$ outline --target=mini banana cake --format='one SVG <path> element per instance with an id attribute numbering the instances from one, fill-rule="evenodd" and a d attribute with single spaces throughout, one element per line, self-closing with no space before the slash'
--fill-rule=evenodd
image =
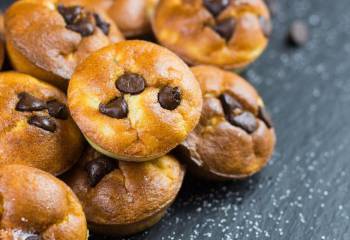
<path id="1" fill-rule="evenodd" d="M 68 90 L 68 104 L 73 118 L 91 145 L 100 152 L 113 158 L 129 161 L 144 161 L 157 158 L 164 155 L 181 143 L 194 128 L 199 121 L 202 104 L 201 90 L 193 74 L 186 64 L 174 54 L 161 46 L 149 42 L 133 40 L 121 42 L 105 48 L 90 55 L 77 69 L 70 82 Z"/>
<path id="2" fill-rule="evenodd" d="M 263 0 L 160 0 L 155 12 L 152 22 L 153 30 L 160 43 L 175 52 L 190 64 L 194 65 L 201 64 L 215 65 L 221 68 L 228 69 L 240 70 L 256 60 L 262 53 L 267 46 L 272 27 L 268 8 Z"/>
<path id="3" fill-rule="evenodd" d="M 0 166 L 0 184 L 1 206 L 0 233 L 0 239 L 7 240 L 87 240 L 88 236 L 87 224 L 83 210 L 77 198 L 69 187 L 61 181 L 50 174 L 35 168 L 21 165 L 7 165 L 5 166 Z"/>
<path id="4" fill-rule="evenodd" d="M 231 72 L 225 71 L 215 67 L 207 66 L 199 66 L 191 68 L 201 86 L 203 97 L 203 108 L 200 122 L 196 128 L 182 144 L 178 146 L 175 152 L 183 160 L 189 164 L 189 170 L 201 177 L 217 180 L 238 179 L 250 176 L 261 170 L 269 160 L 273 152 L 276 140 L 275 133 L 271 119 L 265 108 L 263 101 L 254 88 L 246 81 L 239 76 Z"/>
<path id="5" fill-rule="evenodd" d="M 0 165 L 13 164 L 20 164 L 27 165 L 38 168 L 51 173 L 55 175 L 59 175 L 69 169 L 77 160 L 82 152 L 84 144 L 84 139 L 78 128 L 70 116 L 66 103 L 66 98 L 63 92 L 48 84 L 40 81 L 28 75 L 12 72 L 0 73 Z"/>
<path id="6" fill-rule="evenodd" d="M 123 236 L 133 234 L 145 230 L 158 222 L 166 212 L 166 210 L 174 200 L 182 184 L 185 169 L 174 157 L 167 155 L 151 161 L 140 163 L 125 162 L 110 158 L 97 152 L 93 148 L 89 148 L 77 165 L 66 177 L 66 182 L 73 190 L 77 195 L 81 202 L 86 215 L 89 227 L 93 232 L 100 233 L 107 235 L 116 235 Z"/>
<path id="7" fill-rule="evenodd" d="M 65 90 L 69 80 L 76 66 L 91 53 L 112 43 L 120 41 L 124 39 L 121 33 L 117 28 L 112 20 L 102 11 L 91 9 L 82 5 L 76 5 L 74 1 L 62 0 L 24 0 L 16 2 L 10 6 L 5 15 L 5 26 L 6 42 L 10 60 L 13 66 L 17 71 L 29 74 L 40 79 L 48 82 Z"/>

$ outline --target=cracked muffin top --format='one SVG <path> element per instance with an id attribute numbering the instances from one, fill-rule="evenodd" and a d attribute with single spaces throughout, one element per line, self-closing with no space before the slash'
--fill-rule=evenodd
<path id="1" fill-rule="evenodd" d="M 28 75 L 12 72 L 0 73 L 0 165 L 11 164 L 20 164 L 27 165 L 38 168 L 56 175 L 62 173 L 71 167 L 81 155 L 83 147 L 84 140 L 79 130 L 73 121 L 69 114 L 64 93 L 57 89 Z"/>
<path id="2" fill-rule="evenodd" d="M 214 179 L 234 179 L 247 177 L 261 170 L 266 164 L 272 155 L 276 141 L 275 134 L 271 119 L 264 106 L 263 101 L 254 88 L 246 81 L 239 76 L 231 72 L 225 71 L 215 67 L 207 66 L 199 66 L 191 68 L 201 86 L 203 97 L 203 108 L 201 118 L 199 123 L 195 129 L 184 142 L 176 150 L 180 157 L 188 162 L 197 175 Z"/>
<path id="3" fill-rule="evenodd" d="M 96 227 L 105 225 L 110 227 L 109 232 L 118 230 L 125 231 L 121 227 L 141 222 L 165 210 L 174 200 L 182 184 L 184 173 L 184 169 L 175 158 L 167 155 L 151 161 L 140 163 L 125 162 L 109 158 L 99 153 L 92 148 L 89 148 L 77 165 L 68 175 L 65 180 L 77 195 L 81 202 L 89 224 Z"/>
<path id="4" fill-rule="evenodd" d="M 50 239 L 61 240 L 86 240 L 88 236 L 86 220 L 81 206 L 78 200 L 72 191 L 61 181 L 47 173 L 37 169 L 21 165 L 8 165 L 0 167 L 0 192 L 1 204 L 0 239 L 7 240 L 23 239 L 28 240 L 37 240 L 41 239 L 46 240 Z"/>
<path id="5" fill-rule="evenodd" d="M 161 0 L 156 9 L 152 23 L 153 29 L 158 39 L 162 44 L 175 52 L 189 63 L 194 65 L 201 64 L 207 64 L 216 66 L 227 69 L 239 69 L 243 68 L 255 60 L 263 51 L 267 45 L 269 36 L 272 29 L 269 12 L 263 0 Z"/>
<path id="6" fill-rule="evenodd" d="M 9 50 L 11 60 L 14 64 L 15 68 L 23 72 L 35 75 L 36 72 L 28 72 L 29 67 L 25 68 L 20 64 L 19 55 L 27 60 L 31 64 L 38 68 L 67 81 L 71 76 L 76 66 L 91 53 L 112 43 L 123 40 L 123 37 L 111 19 L 102 11 L 91 9 L 83 5 L 78 4 L 82 1 L 58 0 L 22 0 L 13 4 L 7 11 L 5 17 L 5 21 L 6 39 Z M 45 79 L 45 75 L 41 74 L 46 81 L 54 81 L 51 79 Z M 61 83 L 52 83 L 58 85 Z"/>
<path id="7" fill-rule="evenodd" d="M 68 90 L 68 102 L 72 116 L 87 139 L 97 150 L 111 157 L 123 160 L 136 161 L 141 161 L 153 159 L 165 154 L 186 138 L 189 132 L 193 130 L 199 120 L 202 103 L 201 91 L 198 83 L 190 70 L 184 62 L 174 54 L 158 45 L 143 41 L 124 41 L 105 48 L 89 56 L 77 69 L 70 82 Z"/>

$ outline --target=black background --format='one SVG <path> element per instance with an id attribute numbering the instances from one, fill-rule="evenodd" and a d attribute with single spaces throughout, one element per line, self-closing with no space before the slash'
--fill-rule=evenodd
<path id="1" fill-rule="evenodd" d="M 150 230 L 128 239 L 133 240 L 147 239 L 151 240 L 220 239 L 227 240 L 236 239 L 243 240 L 247 239 L 344 240 L 350 240 L 350 107 L 350 0 L 280 0 L 280 10 L 274 20 L 275 27 L 271 43 L 266 53 L 243 74 L 258 88 L 272 114 L 276 125 L 278 140 L 278 145 L 272 161 L 261 173 L 244 182 L 210 183 L 187 178 L 179 197 L 164 219 Z M 299 49 L 288 47 L 284 42 L 289 23 L 295 19 L 303 19 L 310 25 L 311 40 L 306 47 Z M 3 8 L 10 1 L 0 0 Z"/>

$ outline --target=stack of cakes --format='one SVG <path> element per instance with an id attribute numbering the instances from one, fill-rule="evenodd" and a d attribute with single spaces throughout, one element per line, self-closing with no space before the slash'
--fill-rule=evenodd
<path id="1" fill-rule="evenodd" d="M 84 240 L 88 237 L 87 225 L 91 232 L 122 236 L 134 234 L 152 226 L 160 220 L 180 190 L 187 166 L 189 173 L 208 180 L 229 180 L 246 178 L 258 172 L 266 165 L 274 150 L 275 134 L 271 119 L 259 94 L 248 82 L 232 71 L 243 70 L 265 50 L 271 30 L 269 12 L 262 0 L 120 0 L 18 0 L 5 12 L 5 38 L 0 38 L 0 66 L 4 58 L 4 44 L 13 70 L 0 73 L 0 193 L 2 202 L 0 239 L 47 239 Z M 152 30 L 161 45 L 137 39 L 151 38 Z M 65 184 L 56 178 L 64 173 Z"/>

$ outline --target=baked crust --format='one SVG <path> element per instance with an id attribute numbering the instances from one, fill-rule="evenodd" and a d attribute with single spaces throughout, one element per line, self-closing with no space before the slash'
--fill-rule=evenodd
<path id="1" fill-rule="evenodd" d="M 26 166 L 20 165 L 8 165 L 0 167 L 0 188 L 1 202 L 0 239 L 23 239 L 34 234 L 39 235 L 44 239 L 67 240 L 86 240 L 88 236 L 86 220 L 81 206 L 78 200 L 72 191 L 61 181 L 49 174 L 40 170 Z"/>
<path id="2" fill-rule="evenodd" d="M 202 102 L 200 87 L 189 68 L 174 54 L 164 48 L 148 42 L 140 41 L 124 41 L 105 48 L 91 55 L 77 69 L 70 82 L 68 90 L 68 103 L 72 116 L 85 136 L 96 149 L 111 157 L 129 161 L 143 161 L 156 158 L 165 154 L 184 140 L 197 124 L 200 117 Z M 134 95 L 124 94 L 129 109 L 128 117 L 121 119 L 112 118 L 99 112 L 99 105 L 122 95 L 115 85 L 116 79 L 128 72 L 139 74 L 145 79 L 146 87 L 142 93 Z M 182 96 L 181 104 L 173 111 L 162 108 L 158 101 L 158 95 L 159 89 L 167 85 L 180 88 Z"/>
<path id="3" fill-rule="evenodd" d="M 81 202 L 89 223 L 90 229 L 96 232 L 111 235 L 130 235 L 150 227 L 160 220 L 168 207 L 174 200 L 182 184 L 184 173 L 184 169 L 175 158 L 168 155 L 152 161 L 141 163 L 134 163 L 115 160 L 118 164 L 117 168 L 105 176 L 100 181 L 95 187 L 91 187 L 88 182 L 88 176 L 85 167 L 90 161 L 103 156 L 92 148 L 89 148 L 77 165 L 66 177 L 66 182 L 73 190 L 77 195 Z"/>
<path id="4" fill-rule="evenodd" d="M 200 122 L 184 143 L 179 146 L 176 150 L 177 154 L 188 163 L 193 172 L 201 177 L 220 180 L 245 178 L 258 172 L 264 167 L 270 158 L 273 152 L 276 140 L 274 128 L 270 128 L 263 120 L 258 117 L 259 108 L 264 107 L 262 100 L 254 88 L 246 81 L 234 73 L 221 70 L 215 67 L 205 66 L 199 66 L 191 68 L 201 86 L 204 100 L 202 114 Z M 243 129 L 232 124 L 226 120 L 224 110 L 220 102 L 219 97 L 222 93 L 227 93 L 234 97 L 243 107 L 244 110 L 252 113 L 257 120 L 258 127 L 254 132 L 250 134 Z"/>
<path id="5" fill-rule="evenodd" d="M 69 169 L 75 163 L 82 153 L 84 140 L 78 128 L 70 117 L 66 120 L 54 119 L 57 126 L 56 132 L 50 132 L 34 126 L 28 123 L 28 118 L 33 115 L 44 116 L 49 116 L 47 110 L 32 112 L 24 112 L 16 111 L 16 106 L 19 100 L 18 94 L 22 92 L 26 92 L 42 100 L 47 101 L 55 99 L 66 104 L 66 97 L 61 91 L 43 82 L 41 82 L 27 75 L 13 72 L 0 73 L 0 165 L 13 164 L 20 164 L 27 165 L 41 169 L 56 175 L 60 174 Z"/>
<path id="6" fill-rule="evenodd" d="M 95 0 L 85 0 L 88 5 L 102 9 L 108 13 L 110 17 L 116 24 L 122 32 L 126 37 L 134 37 L 149 33 L 151 32 L 150 15 L 153 11 L 157 4 L 158 0 Z"/>
<path id="7" fill-rule="evenodd" d="M 201 64 L 213 65 L 227 69 L 242 69 L 255 60 L 263 52 L 267 45 L 268 39 L 260 22 L 261 16 L 267 25 L 267 27 L 271 27 L 270 17 L 268 9 L 263 0 L 231 0 L 228 6 L 215 19 L 211 13 L 203 6 L 202 0 L 161 0 L 158 5 L 152 22 L 153 30 L 161 44 L 172 50 L 190 64 L 196 65 Z M 235 20 L 234 33 L 227 41 L 212 29 L 216 23 L 231 18 Z"/>
<path id="8" fill-rule="evenodd" d="M 65 21 L 58 11 L 57 6 L 62 3 L 65 6 L 81 5 L 82 1 L 54 0 L 24 0 L 14 3 L 7 11 L 5 17 L 6 40 L 8 45 L 10 58 L 15 68 L 19 71 L 27 73 L 61 87 L 69 80 L 76 66 L 91 53 L 112 43 L 123 40 L 123 37 L 113 22 L 103 11 L 97 10 L 92 10 L 85 6 L 87 10 L 98 13 L 110 26 L 109 34 L 105 35 L 100 28 L 96 27 L 92 35 L 83 38 L 79 33 L 67 29 Z M 28 67 L 29 63 L 33 66 Z"/>

